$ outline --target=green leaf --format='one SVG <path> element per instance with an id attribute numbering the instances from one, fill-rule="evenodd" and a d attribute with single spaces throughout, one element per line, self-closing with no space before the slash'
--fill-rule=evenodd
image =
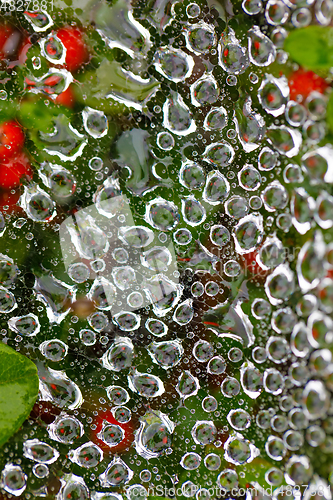
<path id="1" fill-rule="evenodd" d="M 328 126 L 331 132 L 333 132 L 333 94 L 331 93 L 329 97 L 329 99 L 327 107 L 327 112 L 326 117 Z"/>
<path id="2" fill-rule="evenodd" d="M 309 26 L 304 28 L 295 30 L 286 38 L 284 47 L 285 49 L 295 61 L 305 68 L 315 71 L 322 71 L 327 72 L 333 65 L 333 27 Z"/>
<path id="3" fill-rule="evenodd" d="M 76 97 L 86 105 L 113 115 L 128 111 L 129 106 L 139 110 L 144 100 L 154 93 L 160 85 L 155 79 L 144 80 L 142 81 L 128 75 L 123 69 L 121 64 L 116 61 L 110 61 L 104 58 L 98 68 L 94 71 L 83 73 L 81 85 L 81 98 L 78 93 Z M 123 104 L 125 101 L 127 105 Z"/>
<path id="4" fill-rule="evenodd" d="M 0 357 L 1 361 L 0 368 L 0 447 L 17 431 L 29 415 L 38 395 L 39 382 L 36 365 L 26 357 L 11 348 L 5 344 L 0 343 Z"/>
<path id="5" fill-rule="evenodd" d="M 37 131 L 41 131 L 45 133 L 49 133 L 53 131 L 54 127 L 53 118 L 65 113 L 71 115 L 70 111 L 63 107 L 55 104 L 45 98 L 44 100 L 41 96 L 29 96 L 29 98 L 22 102 L 20 108 L 18 116 L 22 125 L 29 130 L 34 129 Z"/>

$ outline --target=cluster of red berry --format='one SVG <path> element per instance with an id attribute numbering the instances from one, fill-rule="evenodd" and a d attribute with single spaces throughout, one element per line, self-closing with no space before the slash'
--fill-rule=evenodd
<path id="1" fill-rule="evenodd" d="M 0 123 L 0 205 L 12 205 L 16 203 L 20 195 L 12 191 L 19 187 L 21 179 L 26 176 L 31 176 L 32 172 L 29 159 L 24 149 L 25 135 L 23 129 L 15 119 Z M 8 69 L 24 64 L 26 60 L 28 51 L 31 46 L 30 37 L 25 33 L 10 25 L 0 25 L 0 65 L 4 65 Z M 66 49 L 66 57 L 65 66 L 68 71 L 75 72 L 89 59 L 89 53 L 81 29 L 74 27 L 68 26 L 62 28 L 57 31 L 57 36 L 62 42 Z M 56 103 L 69 107 L 74 107 L 74 94 L 72 88 L 70 87 L 56 98 Z"/>

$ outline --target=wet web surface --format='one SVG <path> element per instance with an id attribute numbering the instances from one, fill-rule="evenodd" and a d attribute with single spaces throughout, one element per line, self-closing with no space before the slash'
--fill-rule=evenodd
<path id="1" fill-rule="evenodd" d="M 325 117 L 330 89 L 321 77 L 301 71 L 282 48 L 288 32 L 311 23 L 329 25 L 333 11 L 331 3 L 317 0 L 308 8 L 305 1 L 245 0 L 241 4 L 210 7 L 203 2 L 136 2 L 132 5 L 95 1 L 73 12 L 61 1 L 54 3 L 55 14 L 45 10 L 5 16 L 15 34 L 18 29 L 27 54 L 24 64 L 8 53 L 8 68 L 1 70 L 0 104 L 7 121 L 15 118 L 25 132 L 25 152 L 0 150 L 4 180 L 0 218 L 0 304 L 2 341 L 36 362 L 41 392 L 29 417 L 15 435 L 0 449 L 1 487 L 4 497 L 112 500 L 163 497 L 192 497 L 198 500 L 244 496 L 246 488 L 257 488 L 257 496 L 270 496 L 263 490 L 271 487 L 273 497 L 300 496 L 299 489 L 311 484 L 304 497 L 313 493 L 329 500 L 333 438 L 331 394 L 333 388 L 332 335 L 333 258 L 332 213 L 333 153 Z M 69 35 L 61 30 L 70 20 L 82 27 Z M 58 99 L 69 91 L 72 102 Z"/>

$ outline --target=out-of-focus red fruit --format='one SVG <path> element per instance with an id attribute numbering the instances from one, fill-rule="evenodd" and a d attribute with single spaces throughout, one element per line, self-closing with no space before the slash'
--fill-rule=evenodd
<path id="1" fill-rule="evenodd" d="M 83 34 L 81 30 L 76 27 L 72 27 L 68 26 L 60 29 L 57 33 L 57 37 L 61 40 L 64 45 L 66 49 L 66 61 L 65 65 L 68 70 L 72 72 L 76 71 L 88 60 L 89 56 L 88 48 L 84 40 Z"/>
<path id="2" fill-rule="evenodd" d="M 18 123 L 13 120 L 2 123 L 0 126 L 0 162 L 4 162 L 14 157 L 23 148 L 25 138 L 22 130 Z"/>
<path id="3" fill-rule="evenodd" d="M 299 95 L 303 97 L 303 99 L 307 98 L 309 94 L 313 91 L 317 91 L 321 93 L 324 93 L 328 85 L 325 80 L 313 72 L 311 71 L 307 71 L 303 69 L 300 69 L 290 75 L 289 78 L 290 98 L 295 101 Z"/>
<path id="4" fill-rule="evenodd" d="M 5 189 L 11 189 L 16 187 L 20 185 L 20 181 L 23 176 L 31 176 L 32 172 L 29 160 L 25 154 L 22 152 L 11 158 L 7 161 L 0 164 L 0 188 Z"/>
<path id="5" fill-rule="evenodd" d="M 69 108 L 73 108 L 75 103 L 75 98 L 74 93 L 71 87 L 72 86 L 69 86 L 66 91 L 65 91 L 58 95 L 55 101 L 58 104 L 60 104 Z"/>
<path id="6" fill-rule="evenodd" d="M 22 34 L 16 29 L 8 25 L 0 25 L 0 59 L 13 59 L 16 55 L 22 36 Z"/>

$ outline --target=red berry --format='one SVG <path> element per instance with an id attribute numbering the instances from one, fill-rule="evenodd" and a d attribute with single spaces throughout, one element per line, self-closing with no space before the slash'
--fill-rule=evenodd
<path id="1" fill-rule="evenodd" d="M 11 189 L 16 187 L 20 185 L 20 181 L 23 176 L 31 176 L 32 172 L 29 160 L 24 153 L 18 153 L 17 155 L 5 162 L 0 164 L 0 187 L 4 189 Z"/>
<path id="2" fill-rule="evenodd" d="M 290 98 L 295 101 L 299 95 L 304 99 L 313 91 L 317 91 L 321 93 L 324 93 L 328 85 L 325 80 L 313 72 L 311 71 L 307 71 L 303 69 L 300 69 L 290 75 L 289 78 Z"/>
<path id="3" fill-rule="evenodd" d="M 71 85 L 68 89 L 63 92 L 56 97 L 55 102 L 58 104 L 60 104 L 69 108 L 73 108 L 73 107 L 75 103 L 75 98 L 74 93 L 71 87 Z"/>
<path id="4" fill-rule="evenodd" d="M 88 59 L 89 55 L 87 46 L 84 40 L 82 31 L 75 27 L 65 27 L 60 29 L 57 33 L 58 38 L 62 41 L 66 49 L 66 62 L 65 67 L 70 71 L 77 71 Z"/>
<path id="5" fill-rule="evenodd" d="M 7 161 L 19 152 L 22 148 L 24 144 L 24 134 L 20 126 L 13 120 L 5 122 L 0 125 L 0 162 Z"/>

